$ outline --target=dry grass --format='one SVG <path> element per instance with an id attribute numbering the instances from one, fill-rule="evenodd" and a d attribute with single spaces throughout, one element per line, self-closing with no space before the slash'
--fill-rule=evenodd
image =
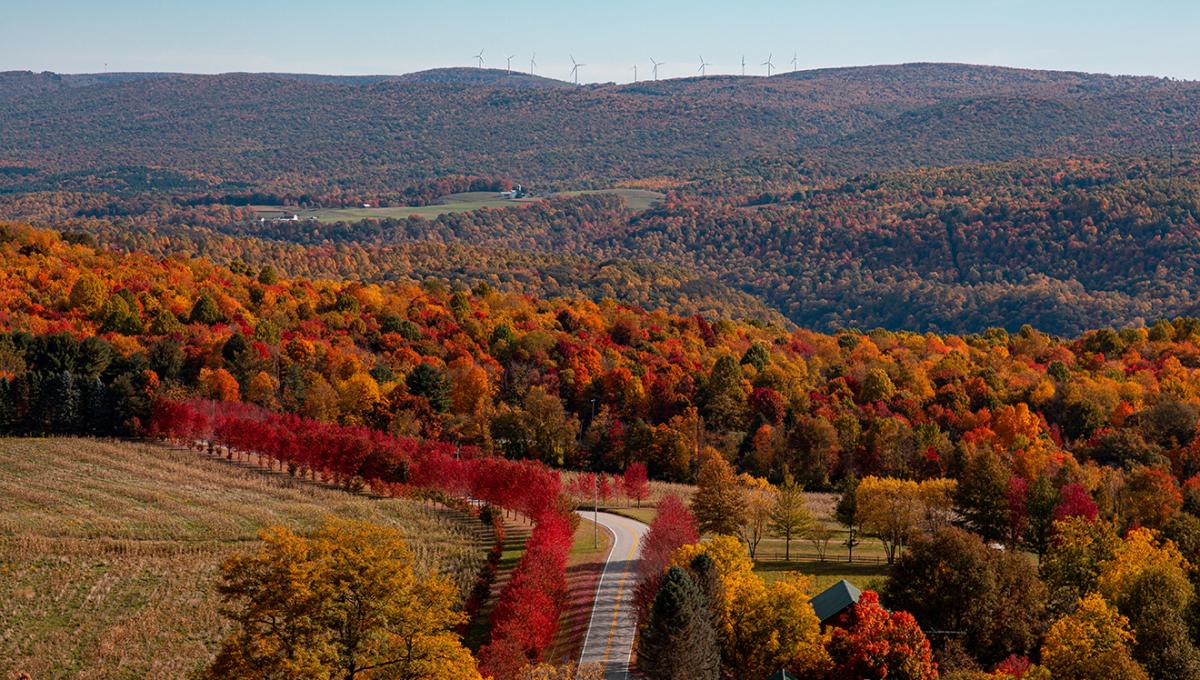
<path id="1" fill-rule="evenodd" d="M 463 589 L 469 587 L 484 558 L 480 524 L 449 511 L 409 501 L 352 494 L 194 453 L 150 445 L 75 439 L 0 439 L 0 678 L 21 669 L 36 678 L 188 678 L 205 665 L 226 629 L 215 590 L 219 563 L 231 553 L 253 548 L 259 528 L 274 523 L 307 530 L 331 514 L 398 526 L 404 530 L 421 566 L 451 574 Z"/>

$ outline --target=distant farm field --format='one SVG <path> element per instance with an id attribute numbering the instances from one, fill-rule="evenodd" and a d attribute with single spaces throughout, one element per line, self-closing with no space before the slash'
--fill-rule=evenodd
<path id="1" fill-rule="evenodd" d="M 295 215 L 301 220 L 312 219 L 322 222 L 355 221 L 366 219 L 399 219 L 418 216 L 430 219 L 446 213 L 467 212 L 484 208 L 503 209 L 525 207 L 544 199 L 535 197 L 515 199 L 501 198 L 497 192 L 467 192 L 443 196 L 430 205 L 413 207 L 405 206 L 305 209 L 261 205 L 252 207 L 260 217 L 270 219 Z M 611 194 L 621 196 L 633 212 L 640 212 L 650 208 L 663 198 L 663 193 L 634 189 L 603 189 L 595 190 L 560 192 L 554 196 L 569 196 L 587 194 Z"/>
<path id="2" fill-rule="evenodd" d="M 220 562 L 230 554 L 255 548 L 257 530 L 272 523 L 309 530 L 330 514 L 398 526 L 406 533 L 421 568 L 436 568 L 453 576 L 463 590 L 468 589 L 483 561 L 484 546 L 478 523 L 455 513 L 404 500 L 371 498 L 200 455 L 153 445 L 66 439 L 0 439 L 0 679 L 22 670 L 37 678 L 185 678 L 204 667 L 227 629 L 215 590 Z"/>
<path id="3" fill-rule="evenodd" d="M 607 189 L 559 192 L 558 196 L 567 196 L 589 194 L 610 194 L 622 197 L 631 211 L 636 212 L 641 212 L 654 206 L 664 198 L 663 194 L 659 192 L 637 189 L 616 188 L 618 189 Z"/>

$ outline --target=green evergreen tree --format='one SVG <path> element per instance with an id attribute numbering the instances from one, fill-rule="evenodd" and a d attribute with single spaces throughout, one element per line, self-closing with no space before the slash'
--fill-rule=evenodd
<path id="1" fill-rule="evenodd" d="M 102 338 L 92 336 L 87 338 L 81 343 L 75 370 L 76 376 L 82 380 L 90 380 L 101 376 L 111 363 L 114 354 L 110 344 Z"/>
<path id="2" fill-rule="evenodd" d="M 718 359 L 705 382 L 703 394 L 705 422 L 718 430 L 739 431 L 745 429 L 748 413 L 742 370 L 731 355 L 723 355 Z"/>
<path id="3" fill-rule="evenodd" d="M 642 630 L 638 650 L 638 665 L 649 680 L 715 680 L 719 676 L 720 662 L 718 642 L 704 594 L 685 569 L 673 566 L 667 572 L 654 599 L 646 624 Z"/>
<path id="4" fill-rule="evenodd" d="M 760 373 L 770 361 L 769 349 L 763 342 L 754 342 L 746 351 L 743 355 L 740 362 L 743 366 L 747 364 L 751 365 Z"/>
<path id="5" fill-rule="evenodd" d="M 147 358 L 150 366 L 162 381 L 173 382 L 178 380 L 183 368 L 185 356 L 179 342 L 170 338 L 164 338 L 150 347 Z"/>
<path id="6" fill-rule="evenodd" d="M 877 401 L 888 401 L 895 393 L 896 389 L 888 373 L 879 367 L 869 371 L 863 382 L 861 390 L 861 402 L 870 403 Z"/>
<path id="7" fill-rule="evenodd" d="M 1009 508 L 1007 496 L 1008 475 L 997 454 L 989 449 L 977 453 L 968 463 L 958 486 L 955 501 L 957 510 L 967 527 L 990 542 L 1002 541 L 1007 535 Z"/>
<path id="8" fill-rule="evenodd" d="M 0 377 L 0 433 L 7 434 L 11 434 L 15 431 L 17 423 L 16 417 L 16 406 L 13 397 L 13 390 L 12 381 L 5 377 Z"/>
<path id="9" fill-rule="evenodd" d="M 224 317 L 216 303 L 208 293 L 205 293 L 200 296 L 193 305 L 189 317 L 190 323 L 199 323 L 207 325 L 215 324 L 224 321 Z"/>
<path id="10" fill-rule="evenodd" d="M 1054 519 L 1053 512 L 1059 500 L 1059 493 L 1049 476 L 1041 475 L 1029 485 L 1026 495 L 1027 524 L 1025 534 L 1025 540 L 1029 547 L 1036 552 L 1040 559 L 1047 551 Z"/>
<path id="11" fill-rule="evenodd" d="M 267 265 L 262 267 L 257 278 L 259 282 L 265 285 L 273 285 L 277 283 L 279 279 L 278 273 L 272 265 Z"/>
<path id="12" fill-rule="evenodd" d="M 426 398 L 433 409 L 439 412 L 447 412 L 451 405 L 449 380 L 443 371 L 436 367 L 423 363 L 417 365 L 406 377 L 405 382 L 410 394 Z"/>
<path id="13" fill-rule="evenodd" d="M 108 434 L 111 426 L 111 414 L 108 408 L 108 395 L 106 386 L 97 378 L 83 382 L 80 386 L 80 429 L 81 433 L 94 436 Z"/>
<path id="14" fill-rule="evenodd" d="M 77 432 L 78 426 L 80 393 L 74 376 L 68 372 L 58 372 L 47 377 L 42 391 L 39 409 L 42 413 L 43 426 L 45 433 L 62 434 L 71 434 Z"/>
<path id="15" fill-rule="evenodd" d="M 168 310 L 164 309 L 160 309 L 151 322 L 149 329 L 150 333 L 154 335 L 170 335 L 179 332 L 183 330 L 183 325 L 175 315 Z"/>
<path id="16" fill-rule="evenodd" d="M 718 630 L 722 604 L 724 597 L 724 585 L 714 560 L 708 554 L 702 553 L 695 557 L 690 565 L 694 580 L 704 595 L 705 603 L 708 609 L 710 620 L 714 630 Z"/>
<path id="17" fill-rule="evenodd" d="M 125 335 L 140 335 L 144 328 L 136 307 L 131 305 L 125 296 L 113 295 L 107 302 L 101 314 L 103 320 L 101 327 L 102 332 L 110 332 Z"/>

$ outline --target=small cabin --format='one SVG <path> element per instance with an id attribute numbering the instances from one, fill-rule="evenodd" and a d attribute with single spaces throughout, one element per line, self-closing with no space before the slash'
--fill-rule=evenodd
<path id="1" fill-rule="evenodd" d="M 857 603 L 862 593 L 857 587 L 843 579 L 812 598 L 810 602 L 822 626 L 832 625 L 836 626 L 838 617 Z"/>

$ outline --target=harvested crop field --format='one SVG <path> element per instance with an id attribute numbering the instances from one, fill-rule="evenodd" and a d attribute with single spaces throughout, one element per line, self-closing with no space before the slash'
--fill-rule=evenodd
<path id="1" fill-rule="evenodd" d="M 151 444 L 56 438 L 52 439 L 0 439 L 0 678 L 21 670 L 36 678 L 184 678 L 204 667 L 227 629 L 215 589 L 220 562 L 232 553 L 254 549 L 259 529 L 275 523 L 302 530 L 314 527 L 330 514 L 400 527 L 408 537 L 420 566 L 450 574 L 464 591 L 471 585 L 487 550 L 481 524 L 461 514 L 407 500 L 378 498 L 342 491 L 251 466 Z"/>

